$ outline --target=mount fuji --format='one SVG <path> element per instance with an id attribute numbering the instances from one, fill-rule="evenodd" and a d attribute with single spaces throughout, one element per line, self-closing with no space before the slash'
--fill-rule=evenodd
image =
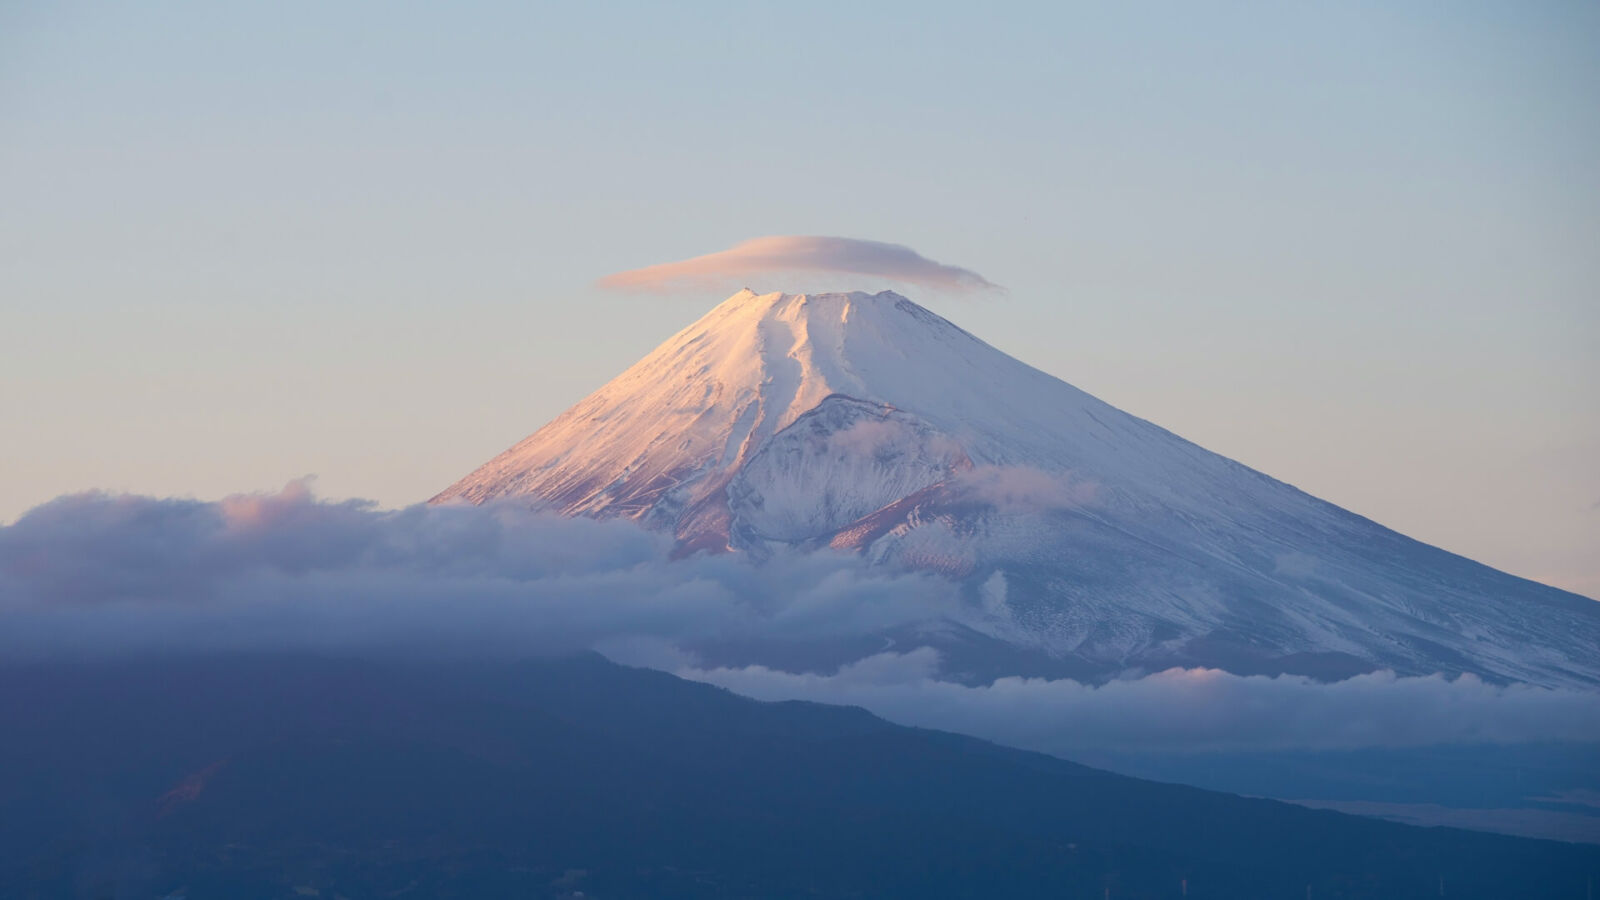
<path id="1" fill-rule="evenodd" d="M 1060 674 L 1099 678 L 1127 670 L 1202 665 L 1248 674 L 1294 673 L 1329 679 L 1386 667 L 1401 674 L 1472 673 L 1491 681 L 1592 687 L 1600 683 L 1600 603 L 1504 573 L 1414 540 L 1180 438 L 991 347 L 945 319 L 895 293 L 760 294 L 745 290 L 728 299 L 562 415 L 435 497 L 432 502 L 525 501 L 569 515 L 624 518 L 675 535 L 679 554 L 738 551 L 759 559 L 786 552 L 854 553 L 873 565 L 934 572 L 961 583 L 972 616 L 920 634 L 869 636 L 937 645 L 957 667 L 999 674 Z"/>

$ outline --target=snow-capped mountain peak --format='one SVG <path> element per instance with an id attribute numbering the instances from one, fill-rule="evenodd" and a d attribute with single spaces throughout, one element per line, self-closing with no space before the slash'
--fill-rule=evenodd
<path id="1" fill-rule="evenodd" d="M 685 541 L 703 549 L 726 544 L 728 523 L 722 494 L 728 480 L 779 433 L 832 398 L 854 400 L 880 417 L 891 417 L 894 406 L 935 407 L 959 398 L 951 390 L 977 357 L 1008 359 L 943 319 L 895 293 L 757 294 L 747 289 L 733 295 L 569 411 L 434 499 L 479 502 L 507 496 L 530 496 L 568 513 L 642 518 L 657 526 L 671 524 Z"/>
<path id="2" fill-rule="evenodd" d="M 1181 663 L 1332 676 L 1384 666 L 1407 672 L 1473 671 L 1491 678 L 1556 683 L 1600 683 L 1600 604 L 1493 570 L 1403 536 L 1184 440 L 1007 355 L 897 293 L 758 294 L 746 289 L 729 298 L 574 407 L 434 498 L 435 502 L 520 498 L 567 514 L 629 518 L 676 535 L 681 553 L 830 548 L 858 552 L 885 565 L 931 569 L 967 582 L 988 611 L 961 627 L 1057 661 L 1074 671 Z"/>

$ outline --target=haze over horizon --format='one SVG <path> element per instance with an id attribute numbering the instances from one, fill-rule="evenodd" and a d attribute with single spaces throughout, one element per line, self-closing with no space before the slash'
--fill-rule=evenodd
<path id="1" fill-rule="evenodd" d="M 7 286 L 0 340 L 0 417 L 20 425 L 1 449 L 0 522 L 62 493 L 96 488 L 204 498 L 271 488 L 312 472 L 327 495 L 416 503 L 582 397 L 731 292 L 632 298 L 593 287 L 604 275 L 712 253 L 761 235 L 832 235 L 891 242 L 1007 286 L 1006 296 L 906 292 L 1002 350 L 1178 434 L 1402 532 L 1505 570 L 1593 596 L 1600 594 L 1600 371 L 1592 237 L 1600 222 L 1600 112 L 1592 102 L 1600 13 L 1580 5 L 1458 8 L 1447 21 L 1375 3 L 1313 11 L 1234 6 L 1201 10 L 1030 9 L 999 18 L 939 5 L 855 9 L 529 10 L 489 3 L 447 12 L 370 6 L 259 9 L 178 3 L 161 7 L 14 6 L 1 13 L 0 276 Z M 759 290 L 887 287 L 861 272 Z"/>

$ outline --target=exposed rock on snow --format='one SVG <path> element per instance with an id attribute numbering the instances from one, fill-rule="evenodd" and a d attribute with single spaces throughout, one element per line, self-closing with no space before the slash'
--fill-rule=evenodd
<path id="1" fill-rule="evenodd" d="M 1474 671 L 1488 678 L 1550 684 L 1600 684 L 1600 603 L 1497 571 L 1405 537 L 1184 440 L 1008 356 L 898 294 L 759 294 L 737 293 L 561 416 L 434 498 L 435 502 L 522 498 L 574 515 L 629 518 L 676 534 L 682 552 L 779 552 L 787 548 L 859 552 L 884 565 L 930 568 L 970 583 L 975 615 L 943 638 L 954 659 L 977 646 L 992 658 L 998 647 L 1058 661 L 1073 673 L 1200 663 L 1245 672 L 1297 671 L 1327 677 L 1383 666 L 1409 673 Z"/>

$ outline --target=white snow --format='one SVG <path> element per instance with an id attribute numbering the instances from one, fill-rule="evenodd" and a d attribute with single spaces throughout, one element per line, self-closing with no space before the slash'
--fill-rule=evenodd
<path id="1" fill-rule="evenodd" d="M 435 502 L 523 497 L 569 514 L 628 517 L 676 533 L 686 551 L 833 545 L 894 565 L 926 567 L 973 580 L 975 604 L 982 581 L 1004 571 L 1005 642 L 1018 643 L 1017 627 L 1038 650 L 1113 665 L 1271 660 L 1301 654 L 1340 654 L 1409 672 L 1474 670 L 1489 677 L 1554 684 L 1600 682 L 1600 605 L 1419 544 L 1193 444 L 1006 355 L 896 293 L 735 294 L 570 410 L 436 497 Z M 1065 501 L 1015 502 L 1059 492 L 1032 488 L 1040 477 L 1057 481 Z"/>

